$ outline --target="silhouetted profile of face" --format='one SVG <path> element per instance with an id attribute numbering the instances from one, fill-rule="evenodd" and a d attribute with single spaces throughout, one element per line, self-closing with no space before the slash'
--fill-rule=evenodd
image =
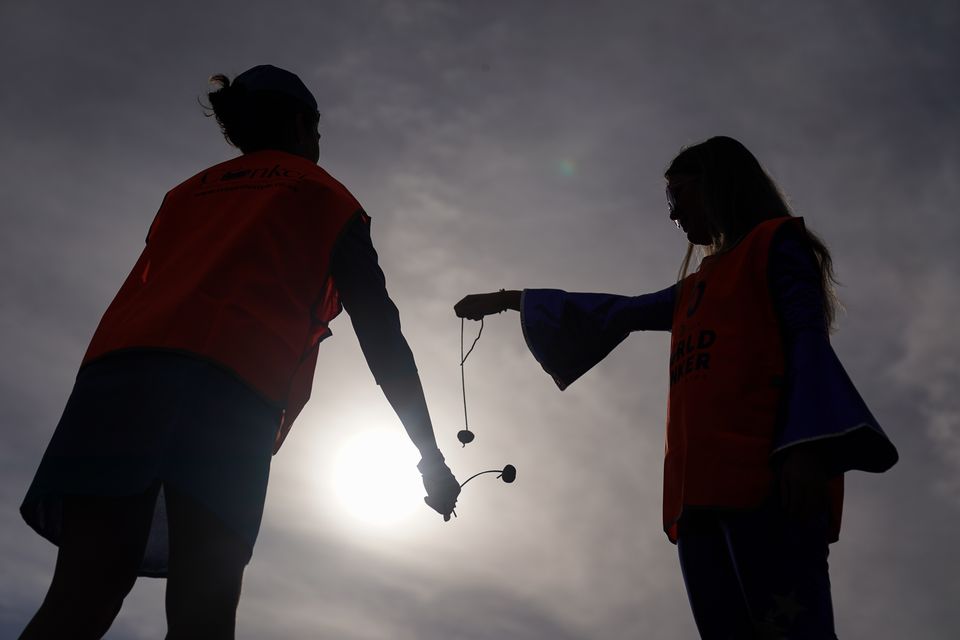
<path id="1" fill-rule="evenodd" d="M 677 174 L 668 176 L 666 189 L 669 212 L 669 216 L 686 235 L 689 242 L 698 245 L 707 245 L 712 244 L 714 239 L 712 235 L 704 201 L 703 193 L 700 179 L 694 175 Z"/>
<path id="2" fill-rule="evenodd" d="M 319 116 L 313 116 L 305 114 L 298 114 L 297 118 L 298 146 L 298 150 L 294 152 L 316 164 L 319 160 L 320 152 L 319 145 L 320 135 L 318 127 L 319 123 Z"/>
<path id="3" fill-rule="evenodd" d="M 220 74 L 212 77 L 211 82 L 221 85 L 219 89 L 208 94 L 215 115 L 228 142 L 246 153 L 267 149 L 285 151 L 302 157 L 315 163 L 319 161 L 319 132 L 318 127 L 320 116 L 314 96 L 296 74 L 272 65 L 258 65 L 238 75 L 231 83 L 225 75 Z"/>

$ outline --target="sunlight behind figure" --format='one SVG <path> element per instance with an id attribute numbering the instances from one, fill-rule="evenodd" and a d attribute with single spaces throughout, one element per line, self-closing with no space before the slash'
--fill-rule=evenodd
<path id="1" fill-rule="evenodd" d="M 424 489 L 418 473 L 410 471 L 420 457 L 400 431 L 381 428 L 361 431 L 347 437 L 336 451 L 329 480 L 338 504 L 352 521 L 364 526 L 389 527 L 411 520 L 413 515 L 422 509 Z"/>

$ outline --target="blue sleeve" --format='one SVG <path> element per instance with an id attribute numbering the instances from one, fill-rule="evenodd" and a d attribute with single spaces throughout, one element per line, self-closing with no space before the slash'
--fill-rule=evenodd
<path id="1" fill-rule="evenodd" d="M 898 454 L 848 376 L 830 343 L 823 304 L 822 286 L 815 256 L 800 234 L 787 230 L 776 237 L 771 251 L 770 274 L 774 303 L 780 320 L 787 364 L 784 412 L 774 444 L 774 456 L 795 445 L 816 441 L 824 448 L 833 474 L 854 470 L 883 472 L 897 462 Z"/>
<path id="2" fill-rule="evenodd" d="M 633 297 L 595 293 L 573 293 L 552 289 L 528 289 L 523 291 L 521 305 L 521 324 L 528 348 L 547 373 L 551 375 L 559 388 L 563 390 L 608 355 L 631 331 L 644 330 L 670 331 L 675 294 L 672 286 L 659 292 Z"/>
<path id="3" fill-rule="evenodd" d="M 361 348 L 370 369 L 378 384 L 387 379 L 413 374 L 417 371 L 413 355 L 402 333 L 398 310 L 387 292 L 384 275 L 378 263 L 378 256 L 370 237 L 370 218 L 364 213 L 351 221 L 339 240 L 332 259 L 331 272 L 344 308 L 350 318 Z"/>

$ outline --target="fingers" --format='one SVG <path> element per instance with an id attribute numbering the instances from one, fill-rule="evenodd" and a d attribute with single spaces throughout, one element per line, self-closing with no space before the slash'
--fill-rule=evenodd
<path id="1" fill-rule="evenodd" d="M 466 318 L 472 320 L 481 320 L 485 315 L 482 309 L 478 308 L 478 295 L 468 295 L 461 300 L 454 306 L 454 310 L 457 317 Z"/>
<path id="2" fill-rule="evenodd" d="M 802 478 L 793 473 L 784 473 L 781 480 L 781 491 L 783 511 L 789 521 L 795 523 L 801 522 L 804 518 L 808 508 L 807 503 L 808 492 Z"/>
<path id="3" fill-rule="evenodd" d="M 829 502 L 828 487 L 829 477 L 824 464 L 822 451 L 807 445 L 798 445 L 787 452 L 779 469 L 779 485 L 781 505 L 784 514 L 792 523 L 799 524 L 807 522 L 823 514 L 826 510 Z"/>
<path id="4" fill-rule="evenodd" d="M 487 294 L 471 294 L 466 296 L 454 305 L 455 314 L 459 317 L 474 320 L 481 320 L 484 316 L 504 311 L 499 302 L 498 293 L 489 293 Z"/>
<path id="5" fill-rule="evenodd" d="M 455 503 L 455 499 L 452 504 L 440 504 L 439 500 L 436 499 L 429 495 L 424 497 L 424 502 L 432 509 L 436 511 L 443 516 L 444 522 L 448 522 L 451 518 L 451 515 L 454 511 Z"/>
<path id="6" fill-rule="evenodd" d="M 424 469 L 423 482 L 427 494 L 424 498 L 425 503 L 443 516 L 445 521 L 449 521 L 451 515 L 456 505 L 461 489 L 459 483 L 445 464 L 439 466 Z"/>
<path id="7" fill-rule="evenodd" d="M 815 518 L 819 513 L 817 506 L 817 500 L 815 494 L 811 492 L 810 487 L 804 487 L 804 489 L 798 493 L 794 502 L 792 513 L 792 518 L 796 523 L 800 524 L 809 522 Z"/>
<path id="8" fill-rule="evenodd" d="M 780 476 L 779 488 L 780 500 L 782 511 L 790 517 L 793 517 L 791 515 L 793 506 L 791 501 L 790 488 L 790 484 L 786 473 L 781 473 Z"/>
<path id="9" fill-rule="evenodd" d="M 792 522 L 799 524 L 809 522 L 825 512 L 828 502 L 828 496 L 827 485 L 814 479 L 787 473 L 782 476 L 780 484 L 781 503 L 785 516 Z"/>

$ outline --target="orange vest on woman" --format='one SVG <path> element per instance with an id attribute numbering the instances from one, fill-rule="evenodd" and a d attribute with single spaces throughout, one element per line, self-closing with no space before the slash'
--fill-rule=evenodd
<path id="1" fill-rule="evenodd" d="M 285 152 L 269 150 L 246 154 L 205 170 L 168 192 L 149 232 L 145 249 L 101 320 L 84 357 L 83 364 L 114 351 L 132 348 L 157 348 L 186 352 L 221 364 L 283 411 L 276 440 L 277 449 L 310 395 L 319 342 L 331 334 L 327 324 L 342 310 L 329 270 L 335 243 L 349 220 L 360 212 L 360 205 L 344 187 L 321 168 L 307 160 Z"/>
<path id="2" fill-rule="evenodd" d="M 802 225 L 802 218 L 782 217 L 760 223 L 729 252 L 704 258 L 698 271 L 681 281 L 671 332 L 670 380 L 665 451 L 663 516 L 664 529 L 671 541 L 677 541 L 677 522 L 685 506 L 755 508 L 772 494 L 774 476 L 770 458 L 781 405 L 785 370 L 785 356 L 778 320 L 771 295 L 768 270 L 771 241 L 782 224 Z M 842 474 L 832 485 L 834 527 L 839 527 L 839 511 L 842 498 Z"/>

